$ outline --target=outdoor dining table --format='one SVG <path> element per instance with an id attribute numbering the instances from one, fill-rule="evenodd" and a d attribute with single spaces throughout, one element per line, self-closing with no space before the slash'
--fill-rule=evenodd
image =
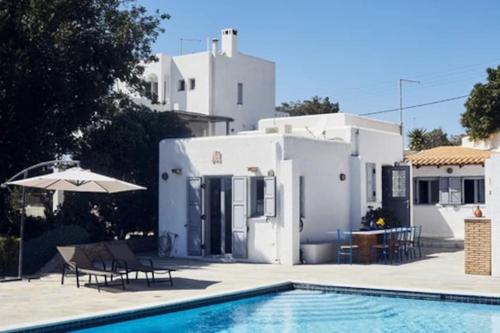
<path id="1" fill-rule="evenodd" d="M 379 230 L 357 231 L 352 231 L 352 243 L 358 246 L 358 253 L 354 255 L 354 260 L 361 263 L 366 264 L 372 263 L 376 261 L 376 251 L 373 251 L 373 245 L 380 244 L 383 242 L 383 235 L 386 230 L 390 233 L 394 233 L 402 229 L 387 229 L 385 230 Z M 411 228 L 404 228 L 403 230 L 411 231 Z"/>

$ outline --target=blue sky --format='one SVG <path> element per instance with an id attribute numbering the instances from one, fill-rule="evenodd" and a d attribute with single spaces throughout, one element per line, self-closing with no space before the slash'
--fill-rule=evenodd
<path id="1" fill-rule="evenodd" d="M 314 95 L 327 96 L 340 103 L 341 111 L 360 114 L 399 107 L 399 78 L 421 80 L 419 85 L 406 85 L 404 91 L 404 105 L 413 105 L 468 94 L 475 82 L 485 81 L 485 67 L 500 65 L 500 1 L 319 1 L 251 0 L 245 1 L 213 0 L 209 1 L 179 0 L 137 0 L 149 9 L 160 9 L 173 17 L 162 25 L 167 30 L 155 43 L 154 52 L 179 53 L 181 38 L 199 39 L 203 42 L 184 42 L 184 52 L 205 51 L 207 38 L 219 37 L 221 29 L 231 27 L 239 30 L 239 51 L 276 61 L 276 102 L 307 99 Z M 463 132 L 459 122 L 465 99 L 406 111 L 404 120 L 406 130 L 415 127 L 441 127 L 453 135 Z M 390 121 L 399 121 L 399 114 L 395 112 L 372 117 Z"/>

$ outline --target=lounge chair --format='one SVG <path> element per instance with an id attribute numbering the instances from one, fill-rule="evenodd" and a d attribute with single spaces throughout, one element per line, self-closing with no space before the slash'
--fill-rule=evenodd
<path id="1" fill-rule="evenodd" d="M 102 270 L 95 267 L 92 260 L 89 257 L 82 246 L 61 246 L 57 247 L 58 252 L 60 253 L 64 261 L 61 280 L 61 284 L 64 284 L 64 280 L 66 273 L 71 271 L 75 273 L 76 277 L 77 287 L 80 288 L 80 283 L 79 279 L 80 275 L 89 275 L 89 283 L 91 283 L 91 278 L 93 275 L 99 292 L 100 290 L 100 286 L 97 277 L 104 277 L 105 285 L 108 286 L 108 278 L 112 281 L 114 277 L 120 277 L 122 289 L 125 290 L 125 283 L 123 277 L 123 273 L 107 271 L 104 266 Z"/>
<path id="2" fill-rule="evenodd" d="M 145 259 L 139 259 L 132 251 L 125 241 L 113 241 L 104 243 L 113 258 L 113 270 L 117 272 L 121 269 L 126 273 L 127 284 L 129 282 L 128 273 L 131 272 L 136 272 L 136 280 L 138 277 L 138 273 L 141 272 L 145 274 L 148 287 L 150 286 L 150 279 L 148 274 L 151 274 L 151 282 L 160 282 L 155 279 L 155 273 L 160 274 L 168 274 L 170 285 L 173 286 L 173 279 L 170 273 L 176 269 L 164 268 L 158 269 L 154 267 L 152 259 L 149 258 Z M 141 260 L 147 261 L 149 265 L 142 264 Z"/>

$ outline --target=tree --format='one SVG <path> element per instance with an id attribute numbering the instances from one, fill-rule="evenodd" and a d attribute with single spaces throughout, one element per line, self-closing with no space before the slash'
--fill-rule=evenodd
<path id="1" fill-rule="evenodd" d="M 442 128 L 438 128 L 428 131 L 424 128 L 415 128 L 408 133 L 409 145 L 408 145 L 411 150 L 418 151 L 429 149 L 440 146 L 445 146 L 460 145 L 461 136 L 450 136 L 450 140 L 448 137 L 448 134 L 443 131 Z"/>
<path id="2" fill-rule="evenodd" d="M 53 159 L 56 155 L 73 150 L 77 137 L 74 133 L 89 125 L 97 118 L 106 112 L 115 99 L 112 86 L 118 80 L 140 90 L 143 69 L 139 64 L 141 60 L 152 60 L 151 45 L 161 31 L 160 22 L 169 16 L 156 13 L 150 16 L 142 6 L 137 6 L 127 0 L 18 0 L 14 1 L 0 1 L 0 145 L 2 160 L 0 171 L 0 180 L 4 180 L 20 169 L 42 160 Z"/>
<path id="3" fill-rule="evenodd" d="M 158 112 L 152 111 L 146 107 L 136 105 L 128 100 L 124 100 L 117 106 L 119 110 L 110 117 L 95 124 L 86 130 L 82 140 L 79 152 L 75 157 L 85 163 L 83 167 L 104 174 L 147 187 L 147 191 L 140 191 L 121 193 L 112 195 L 92 194 L 83 200 L 81 204 L 90 204 L 100 218 L 100 222 L 106 225 L 109 233 L 115 236 L 123 236 L 129 232 L 141 231 L 145 232 L 156 231 L 158 224 L 158 188 L 159 142 L 166 138 L 185 137 L 190 136 L 190 131 L 174 112 Z"/>
<path id="4" fill-rule="evenodd" d="M 56 156 L 74 150 L 79 136 L 75 135 L 108 112 L 117 101 L 111 86 L 118 80 L 126 83 L 131 87 L 140 91 L 142 84 L 141 76 L 143 72 L 140 61 L 152 61 L 151 46 L 161 31 L 160 24 L 168 15 L 158 13 L 148 14 L 144 7 L 135 5 L 131 0 L 10 0 L 0 2 L 0 154 L 2 161 L 0 172 L 0 183 L 18 171 L 34 163 L 52 159 Z M 8 219 L 6 191 L 0 191 L 0 225 Z"/>
<path id="5" fill-rule="evenodd" d="M 411 150 L 416 151 L 420 151 L 426 149 L 426 136 L 427 132 L 426 129 L 422 128 L 415 128 L 408 133 L 409 145 L 408 145 Z"/>
<path id="6" fill-rule="evenodd" d="M 292 102 L 284 102 L 278 107 L 276 109 L 281 112 L 285 112 L 292 116 L 312 115 L 317 114 L 322 114 L 335 113 L 339 112 L 339 104 L 330 102 L 329 97 L 322 98 L 317 96 L 315 96 L 308 100 Z"/>
<path id="7" fill-rule="evenodd" d="M 487 138 L 492 134 L 500 130 L 500 65 L 496 69 L 492 68 L 487 69 L 487 83 L 477 83 L 473 88 L 465 104 L 466 111 L 462 114 L 461 123 L 466 130 L 467 135 L 472 139 L 483 139 Z"/>

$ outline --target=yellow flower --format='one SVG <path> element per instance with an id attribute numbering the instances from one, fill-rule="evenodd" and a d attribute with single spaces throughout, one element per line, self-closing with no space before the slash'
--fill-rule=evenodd
<path id="1" fill-rule="evenodd" d="M 381 217 L 377 219 L 376 224 L 377 226 L 382 227 L 385 225 L 385 222 L 383 218 Z"/>

